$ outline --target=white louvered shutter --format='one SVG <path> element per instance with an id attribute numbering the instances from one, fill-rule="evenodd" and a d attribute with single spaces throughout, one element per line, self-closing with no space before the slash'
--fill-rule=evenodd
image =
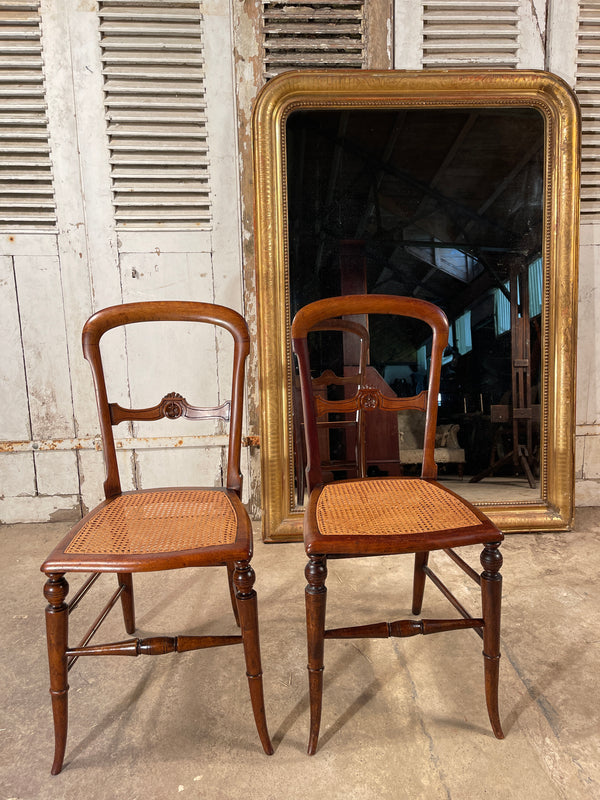
<path id="1" fill-rule="evenodd" d="M 576 83 L 576 90 L 581 105 L 582 121 L 582 147 L 581 206 L 582 220 L 600 220 L 600 0 L 579 0 L 579 14 Z"/>
<path id="2" fill-rule="evenodd" d="M 0 229 L 18 231 L 54 231 L 56 223 L 46 112 L 41 46 L 40 18 L 38 2 L 27 0 L 0 0 Z"/>
<path id="3" fill-rule="evenodd" d="M 480 66 L 513 68 L 518 65 L 520 0 L 422 0 L 423 24 L 422 63 L 425 68 L 437 68 Z"/>
<path id="4" fill-rule="evenodd" d="M 99 4 L 100 32 L 114 208 L 117 227 L 140 228 L 152 227 L 210 229 L 211 215 L 203 53 L 203 22 L 197 0 L 101 0 Z"/>
<path id="5" fill-rule="evenodd" d="M 301 68 L 362 68 L 365 61 L 365 0 L 286 0 L 281 1 L 263 0 L 264 77 L 269 78 L 285 70 Z"/>

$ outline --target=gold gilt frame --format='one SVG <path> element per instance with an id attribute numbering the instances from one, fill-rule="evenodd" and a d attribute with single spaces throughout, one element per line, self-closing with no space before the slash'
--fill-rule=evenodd
<path id="1" fill-rule="evenodd" d="M 284 72 L 266 85 L 256 101 L 253 117 L 253 148 L 255 187 L 255 221 L 260 381 L 261 447 L 264 538 L 269 541 L 291 541 L 301 538 L 303 511 L 294 507 L 291 399 L 291 369 L 287 233 L 285 135 L 287 117 L 293 110 L 485 107 L 531 107 L 539 110 L 545 121 L 545 183 L 543 248 L 544 284 L 542 319 L 542 406 L 540 476 L 540 499 L 533 502 L 491 502 L 480 506 L 503 531 L 567 530 L 572 523 L 574 498 L 575 364 L 577 319 L 577 279 L 579 192 L 579 113 L 576 99 L 563 80 L 542 71 L 487 70 L 373 71 L 323 70 Z"/>

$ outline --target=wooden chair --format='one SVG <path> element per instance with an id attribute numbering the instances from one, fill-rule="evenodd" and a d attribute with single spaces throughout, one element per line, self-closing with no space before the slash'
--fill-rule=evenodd
<path id="1" fill-rule="evenodd" d="M 488 713 L 495 737 L 503 738 L 498 709 L 498 688 L 502 558 L 498 548 L 504 536 L 480 511 L 437 482 L 434 455 L 437 409 L 442 353 L 448 341 L 448 321 L 439 307 L 417 299 L 383 295 L 354 295 L 320 300 L 303 307 L 292 323 L 292 344 L 299 363 L 308 462 L 306 473 L 310 496 L 304 519 L 304 541 L 308 557 L 306 597 L 309 684 L 311 715 L 308 754 L 316 752 L 322 703 L 324 639 L 405 636 L 471 628 L 483 639 L 485 686 Z M 359 389 L 352 400 L 326 401 L 314 395 L 306 334 L 323 319 L 354 314 L 384 314 L 415 318 L 428 323 L 434 333 L 428 390 L 414 397 L 388 398 L 369 386 Z M 397 415 L 399 409 L 414 408 L 426 414 L 425 436 L 421 477 L 362 478 L 323 483 L 316 419 L 320 414 L 337 409 L 345 411 L 359 407 L 366 412 L 381 407 Z M 439 588 L 461 616 L 455 619 L 412 619 L 325 630 L 327 559 L 398 554 L 415 553 L 412 613 L 420 615 L 427 576 Z M 482 589 L 482 616 L 472 617 L 428 565 L 429 552 L 443 549 Z M 483 544 L 481 576 L 458 555 L 453 548 L 473 544 Z"/>
<path id="2" fill-rule="evenodd" d="M 55 548 L 40 569 L 47 575 L 44 593 L 47 600 L 46 621 L 55 740 L 55 751 L 52 774 L 59 773 L 63 764 L 67 734 L 68 710 L 68 672 L 79 657 L 109 655 L 154 655 L 243 643 L 252 707 L 261 742 L 267 755 L 272 753 L 264 709 L 254 572 L 250 564 L 252 552 L 252 527 L 240 498 L 242 482 L 240 463 L 243 391 L 245 363 L 250 344 L 245 320 L 234 310 L 206 303 L 167 301 L 134 303 L 107 308 L 93 315 L 83 328 L 83 352 L 92 369 L 100 423 L 106 474 L 104 485 L 105 500 L 84 517 Z M 108 401 L 99 341 L 105 332 L 120 326 L 147 321 L 208 323 L 228 331 L 233 338 L 233 374 L 231 400 L 209 409 L 192 406 L 179 393 L 168 394 L 153 408 L 129 409 Z M 126 420 L 156 421 L 164 417 L 173 419 L 184 417 L 194 420 L 214 418 L 230 421 L 226 488 L 167 488 L 122 492 L 112 427 Z M 126 631 L 133 635 L 135 627 L 132 573 L 217 565 L 226 566 L 233 609 L 241 635 L 204 635 L 162 636 L 99 644 L 89 642 L 120 597 Z M 77 647 L 68 644 L 68 618 L 102 572 L 117 573 L 118 588 Z M 70 602 L 66 602 L 69 587 L 64 574 L 68 572 L 92 573 Z"/>

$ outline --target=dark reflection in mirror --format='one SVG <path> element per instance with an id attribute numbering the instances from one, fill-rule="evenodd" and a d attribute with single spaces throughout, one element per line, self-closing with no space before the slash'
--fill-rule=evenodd
<path id="1" fill-rule="evenodd" d="M 289 117 L 286 130 L 287 192 L 291 315 L 311 300 L 342 294 L 383 293 L 420 297 L 443 307 L 451 324 L 451 340 L 444 359 L 438 417 L 441 477 L 456 481 L 454 488 L 472 499 L 532 499 L 540 495 L 535 481 L 538 473 L 541 365 L 542 245 L 544 170 L 544 120 L 537 110 L 525 108 L 417 109 L 295 112 Z M 385 321 L 369 321 L 371 353 L 365 381 L 397 396 L 417 393 L 426 378 L 429 341 L 417 323 L 396 334 Z M 366 474 L 406 474 L 416 469 L 419 432 L 409 411 L 409 421 L 398 417 L 396 430 L 382 429 L 366 414 Z M 359 348 L 350 332 L 315 332 L 312 347 L 322 367 L 347 376 L 357 372 Z M 331 429 L 331 460 L 356 461 L 355 432 Z M 357 467 L 332 470 L 335 478 L 356 474 Z M 296 447 L 296 476 L 301 471 L 302 455 Z M 301 477 L 296 498 L 302 503 Z"/>

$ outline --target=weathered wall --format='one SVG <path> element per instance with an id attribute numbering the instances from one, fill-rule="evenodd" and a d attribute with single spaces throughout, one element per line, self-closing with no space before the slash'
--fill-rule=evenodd
<path id="1" fill-rule="evenodd" d="M 22 229 L 0 231 L 0 323 L 2 358 L 0 452 L 0 522 L 75 518 L 100 499 L 103 471 L 91 382 L 80 348 L 80 327 L 92 311 L 106 305 L 140 299 L 177 298 L 213 300 L 236 308 L 246 314 L 252 332 L 257 327 L 253 260 L 250 119 L 252 101 L 263 82 L 261 18 L 263 4 L 258 0 L 207 0 L 201 2 L 212 223 L 207 229 L 150 227 L 139 231 L 118 227 L 111 198 L 111 176 L 99 41 L 98 3 L 93 0 L 41 0 L 45 87 L 57 223 L 55 230 L 44 232 Z M 582 224 L 577 419 L 577 504 L 600 503 L 600 350 L 598 343 L 600 222 Z M 119 430 L 125 486 L 141 486 L 172 480 L 172 454 L 147 437 L 164 436 L 168 443 L 184 440 L 177 474 L 212 482 L 221 462 L 223 440 L 218 429 L 191 431 L 184 426 L 152 432 L 141 427 Z M 512 56 L 520 67 L 548 68 L 575 85 L 578 12 L 577 0 L 547 3 L 542 0 L 520 0 L 518 45 Z M 417 0 L 395 0 L 394 25 L 390 24 L 383 5 L 372 3 L 364 65 L 383 66 L 392 46 L 395 68 L 420 68 L 427 57 L 423 39 L 423 7 Z M 152 405 L 168 391 L 182 391 L 174 375 L 190 354 L 182 342 L 166 341 L 158 333 L 152 340 L 168 373 L 160 383 L 154 370 L 134 365 L 135 339 L 129 339 L 110 360 L 125 397 L 145 396 Z M 219 391 L 227 374 L 227 361 L 212 341 L 191 368 L 190 393 L 207 387 Z M 246 498 L 255 514 L 260 513 L 260 474 L 256 451 L 245 449 Z M 246 434 L 258 434 L 258 364 L 253 350 L 249 370 Z"/>
<path id="2" fill-rule="evenodd" d="M 2 404 L 6 411 L 0 436 L 4 442 L 0 460 L 0 521 L 7 522 L 77 517 L 101 498 L 103 466 L 98 444 L 98 426 L 88 366 L 82 358 L 80 340 L 82 324 L 94 310 L 111 304 L 146 299 L 205 299 L 244 311 L 241 259 L 239 182 L 234 85 L 231 10 L 227 0 L 211 0 L 202 4 L 204 77 L 212 221 L 210 225 L 148 226 L 143 230 L 118 227 L 111 198 L 111 176 L 97 3 L 66 0 L 42 0 L 41 9 L 46 102 L 57 219 L 56 229 L 47 233 L 29 233 L 26 228 L 0 234 L 0 292 L 3 359 Z M 108 357 L 124 399 L 142 397 L 151 406 L 169 391 L 189 392 L 190 402 L 201 402 L 200 389 L 213 389 L 213 398 L 225 387 L 229 368 L 219 340 L 190 351 L 185 338 L 167 340 L 158 331 L 148 337 L 155 353 L 151 363 L 136 363 L 132 336 Z M 217 426 L 199 431 L 177 424 L 159 431 L 122 424 L 118 430 L 125 487 L 167 484 L 176 479 L 212 483 L 220 471 L 224 440 Z M 182 444 L 175 474 L 170 449 L 157 449 L 156 436 L 167 437 L 166 444 Z"/>

